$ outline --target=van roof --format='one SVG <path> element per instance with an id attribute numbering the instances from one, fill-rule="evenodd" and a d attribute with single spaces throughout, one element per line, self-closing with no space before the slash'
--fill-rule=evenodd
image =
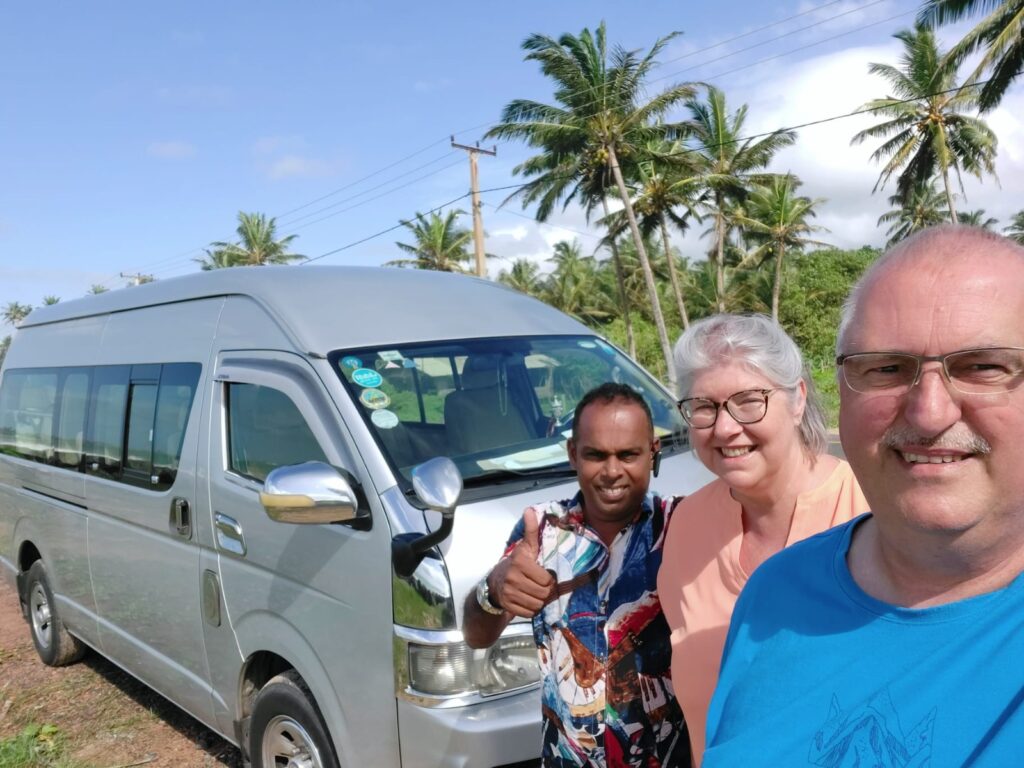
<path id="1" fill-rule="evenodd" d="M 338 346 L 357 347 L 457 338 L 592 333 L 587 327 L 547 305 L 498 283 L 469 276 L 422 270 L 370 267 L 304 266 L 232 267 L 176 277 L 37 308 L 19 326 L 29 327 L 205 298 L 239 295 L 252 298 L 285 328 L 303 351 L 325 352 Z"/>

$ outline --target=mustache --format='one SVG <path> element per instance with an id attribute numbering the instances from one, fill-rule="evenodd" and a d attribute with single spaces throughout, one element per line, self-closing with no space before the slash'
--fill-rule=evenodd
<path id="1" fill-rule="evenodd" d="M 907 427 L 893 427 L 886 431 L 882 438 L 881 443 L 887 448 L 902 449 L 917 447 L 951 450 L 977 454 L 987 454 L 991 452 L 991 446 L 985 438 L 975 433 L 962 423 L 958 423 L 948 430 L 937 436 L 927 437 L 917 433 L 914 429 Z"/>

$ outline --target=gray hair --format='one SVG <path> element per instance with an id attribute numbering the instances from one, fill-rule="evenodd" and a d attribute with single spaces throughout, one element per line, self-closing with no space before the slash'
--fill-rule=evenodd
<path id="1" fill-rule="evenodd" d="M 674 362 L 680 397 L 688 397 L 694 380 L 698 374 L 723 363 L 740 363 L 758 372 L 779 389 L 795 390 L 803 380 L 806 390 L 806 404 L 798 432 L 805 449 L 812 458 L 822 454 L 827 450 L 827 430 L 823 411 L 815 388 L 797 345 L 775 321 L 762 314 L 716 314 L 693 323 L 680 337 L 674 348 Z"/>
<path id="2" fill-rule="evenodd" d="M 1008 238 L 981 228 L 964 225 L 943 224 L 924 229 L 899 242 L 873 262 L 853 286 L 842 305 L 836 343 L 836 355 L 846 353 L 846 342 L 859 302 L 867 287 L 886 268 L 912 258 L 933 252 L 935 256 L 946 256 L 965 251 L 972 246 L 988 249 L 996 248 L 1010 252 L 1024 258 L 1024 248 Z"/>

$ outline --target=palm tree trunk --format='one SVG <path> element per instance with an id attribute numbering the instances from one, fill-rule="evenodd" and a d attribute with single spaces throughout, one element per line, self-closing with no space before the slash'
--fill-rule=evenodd
<path id="1" fill-rule="evenodd" d="M 784 257 L 784 246 L 781 242 L 777 242 L 775 250 L 775 258 L 774 281 L 772 295 L 772 318 L 778 323 L 782 275 L 782 268 Z"/>
<path id="2" fill-rule="evenodd" d="M 610 241 L 610 246 L 619 294 L 620 308 L 623 318 L 627 340 L 627 352 L 631 358 L 636 359 L 636 342 L 631 319 L 623 269 L 614 237 Z M 606 198 L 601 196 L 605 220 L 607 221 L 610 214 Z"/>
<path id="3" fill-rule="evenodd" d="M 678 278 L 676 273 L 675 266 L 670 250 L 668 231 L 664 215 L 660 216 L 660 223 L 663 241 L 663 246 L 668 266 L 669 275 L 684 330 L 689 328 L 689 320 Z"/>
<path id="4" fill-rule="evenodd" d="M 950 219 L 953 224 L 958 224 L 958 219 L 951 191 L 949 180 L 948 168 L 943 169 L 943 179 L 946 196 L 950 214 Z"/>
<path id="5" fill-rule="evenodd" d="M 649 298 L 652 308 L 666 366 L 666 379 L 672 392 L 677 392 L 676 378 L 672 358 L 672 352 L 652 270 L 638 227 L 635 215 L 621 171 L 613 144 L 607 144 L 608 160 L 623 203 L 643 272 Z"/>
<path id="6" fill-rule="evenodd" d="M 716 246 L 717 250 L 716 267 L 716 295 L 718 311 L 722 313 L 726 312 L 724 298 L 725 294 L 724 261 L 725 229 L 725 215 L 722 209 L 724 202 L 720 195 L 716 195 L 716 219 L 717 241 Z"/>

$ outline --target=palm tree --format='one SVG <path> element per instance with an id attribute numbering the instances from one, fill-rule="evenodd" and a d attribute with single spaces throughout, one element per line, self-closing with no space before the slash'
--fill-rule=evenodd
<path id="1" fill-rule="evenodd" d="M 276 240 L 276 218 L 268 218 L 262 213 L 247 213 L 240 211 L 238 215 L 237 242 L 216 241 L 211 243 L 211 248 L 205 250 L 206 258 L 195 259 L 203 270 L 208 270 L 234 266 L 259 266 L 273 264 L 285 264 L 298 260 L 305 260 L 305 256 L 289 252 L 288 248 L 297 235 L 293 234 Z"/>
<path id="2" fill-rule="evenodd" d="M 808 238 L 807 235 L 824 229 L 806 222 L 808 218 L 816 216 L 815 207 L 825 201 L 796 195 L 795 191 L 799 184 L 792 175 L 775 175 L 768 185 L 754 186 L 747 199 L 744 212 L 737 217 L 738 223 L 745 228 L 747 237 L 760 245 L 748 256 L 752 261 L 763 260 L 769 256 L 774 256 L 774 271 L 771 306 L 772 318 L 778 322 L 784 258 L 787 250 L 800 250 L 809 245 L 827 245 L 822 242 Z"/>
<path id="3" fill-rule="evenodd" d="M 465 211 L 455 209 L 442 216 L 437 212 L 431 212 L 428 216 L 417 212 L 414 220 L 401 222 L 413 235 L 414 240 L 412 244 L 396 242 L 397 246 L 404 251 L 413 254 L 412 258 L 398 259 L 387 262 L 383 266 L 410 267 L 420 269 L 461 273 L 467 271 L 462 263 L 470 259 L 471 255 L 467 248 L 471 238 L 471 230 L 457 226 L 458 217 Z"/>
<path id="4" fill-rule="evenodd" d="M 535 296 L 539 294 L 541 286 L 541 281 L 538 263 L 526 258 L 518 258 L 513 262 L 510 270 L 501 272 L 498 277 L 498 281 L 525 294 Z"/>
<path id="5" fill-rule="evenodd" d="M 978 94 L 978 105 L 983 113 L 997 106 L 1013 81 L 1024 69 L 1024 0 L 926 0 L 918 16 L 919 23 L 937 25 L 958 21 L 969 15 L 988 14 L 957 44 L 949 51 L 948 56 L 958 66 L 968 57 L 980 49 L 985 49 L 973 72 L 966 78 L 965 85 L 979 82 L 985 73 L 989 73 L 989 78 Z"/>
<path id="6" fill-rule="evenodd" d="M 204 249 L 205 257 L 193 260 L 199 263 L 202 271 L 207 271 L 238 266 L 237 260 L 232 252 L 225 249 Z"/>
<path id="7" fill-rule="evenodd" d="M 43 304 L 47 306 L 54 305 L 60 302 L 61 298 L 53 295 L 45 295 L 42 300 Z"/>
<path id="8" fill-rule="evenodd" d="M 644 86 L 658 55 L 675 33 L 659 38 L 645 55 L 616 46 L 609 52 L 603 21 L 594 33 L 585 28 L 578 37 L 567 33 L 556 39 L 534 33 L 522 43 L 527 59 L 539 62 L 542 73 L 554 81 L 556 106 L 518 98 L 506 105 L 500 123 L 488 132 L 487 137 L 521 140 L 542 151 L 514 170 L 532 179 L 519 192 L 525 205 L 538 201 L 537 218 L 544 221 L 558 202 L 578 198 L 589 212 L 605 199 L 613 184 L 622 200 L 632 237 L 637 249 L 672 388 L 675 384 L 670 345 L 653 274 L 636 221 L 620 164 L 637 162 L 642 146 L 655 139 L 674 135 L 682 126 L 660 121 L 676 105 L 693 95 L 693 86 L 679 83 L 648 97 Z"/>
<path id="9" fill-rule="evenodd" d="M 792 131 L 779 131 L 760 139 L 741 137 L 748 107 L 744 104 L 730 116 L 728 112 L 724 93 L 713 86 L 708 86 L 706 102 L 692 99 L 686 103 L 692 118 L 687 122 L 690 137 L 689 142 L 697 162 L 697 171 L 690 182 L 699 189 L 708 191 L 705 206 L 713 216 L 715 244 L 711 255 L 715 268 L 715 289 L 718 312 L 725 311 L 727 218 L 729 203 L 743 201 L 751 185 L 765 182 L 769 179 L 763 171 L 778 151 L 794 143 L 797 135 Z"/>
<path id="10" fill-rule="evenodd" d="M 1024 210 L 1021 210 L 1012 216 L 1010 225 L 1004 229 L 1004 234 L 1009 238 L 1024 246 Z"/>
<path id="11" fill-rule="evenodd" d="M 101 293 L 107 292 L 109 289 L 105 286 L 101 284 L 92 284 L 89 289 L 88 294 L 93 295 L 97 295 Z"/>
<path id="12" fill-rule="evenodd" d="M 868 70 L 885 78 L 893 89 L 893 95 L 871 101 L 862 108 L 884 116 L 886 120 L 855 135 L 850 143 L 859 144 L 869 138 L 886 139 L 871 156 L 876 161 L 887 159 L 873 192 L 883 186 L 893 174 L 899 172 L 897 190 L 901 198 L 907 198 L 915 184 L 923 183 L 938 174 L 942 179 L 952 222 L 957 223 L 949 172 L 954 170 L 963 193 L 961 171 L 967 172 L 981 179 L 983 173 L 995 174 L 996 136 L 982 119 L 963 113 L 976 107 L 977 99 L 972 89 L 956 90 L 956 63 L 940 54 L 933 32 L 929 29 L 919 26 L 912 30 L 904 30 L 894 35 L 905 45 L 900 67 L 879 63 L 871 63 Z"/>
<path id="13" fill-rule="evenodd" d="M 608 313 L 601 310 L 600 294 L 596 289 L 596 267 L 594 257 L 582 256 L 582 249 L 578 241 L 561 241 L 555 244 L 553 256 L 548 260 L 555 263 L 555 269 L 545 283 L 542 293 L 543 299 L 552 306 L 583 321 L 589 321 L 606 318 Z"/>
<path id="14" fill-rule="evenodd" d="M 640 187 L 632 201 L 641 234 L 646 242 L 657 232 L 661 237 L 668 275 L 683 328 L 689 328 L 689 318 L 677 269 L 677 258 L 671 251 L 668 225 L 670 221 L 681 233 L 687 231 L 691 217 L 701 221 L 696 211 L 700 193 L 690 182 L 692 167 L 687 161 L 688 155 L 677 141 L 652 143 L 647 149 L 650 157 L 635 164 L 635 187 Z M 609 238 L 617 238 L 628 225 L 624 212 L 612 215 L 609 221 Z"/>
<path id="15" fill-rule="evenodd" d="M 5 322 L 13 326 L 17 326 L 30 314 L 33 309 L 31 305 L 25 305 L 14 301 L 6 304 L 2 311 L 2 315 Z"/>
<path id="16" fill-rule="evenodd" d="M 986 217 L 986 213 L 984 209 L 978 209 L 973 211 L 961 212 L 958 213 L 958 218 L 960 223 L 986 230 L 993 231 L 998 223 L 997 219 L 993 217 Z"/>
<path id="17" fill-rule="evenodd" d="M 935 188 L 934 179 L 923 183 L 917 183 L 909 190 L 909 194 L 904 198 L 897 194 L 890 196 L 887 201 L 895 207 L 878 218 L 878 226 L 889 224 L 886 234 L 889 238 L 886 244 L 887 248 L 923 229 L 949 220 L 944 193 Z"/>

